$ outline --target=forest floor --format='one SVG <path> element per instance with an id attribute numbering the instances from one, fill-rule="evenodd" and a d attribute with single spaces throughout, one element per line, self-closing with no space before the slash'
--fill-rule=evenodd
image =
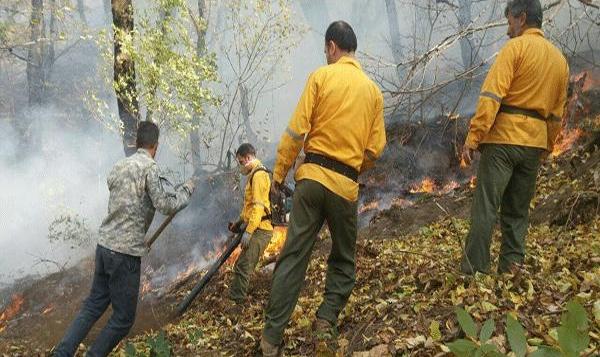
<path id="1" fill-rule="evenodd" d="M 543 165 L 538 179 L 537 194 L 531 206 L 531 219 L 524 270 L 518 279 L 511 275 L 489 275 L 463 276 L 458 270 L 462 246 L 469 228 L 468 219 L 473 189 L 468 181 L 446 192 L 414 193 L 406 205 L 406 193 L 391 198 L 392 206 L 375 214 L 360 232 L 356 252 L 357 274 L 356 285 L 349 302 L 339 319 L 339 355 L 356 356 L 385 356 L 390 355 L 441 356 L 449 354 L 447 343 L 461 336 L 454 310 L 456 306 L 463 306 L 479 324 L 492 317 L 497 325 L 491 342 L 506 352 L 507 345 L 502 322 L 507 313 L 513 313 L 526 329 L 530 350 L 538 343 L 557 345 L 556 330 L 568 301 L 575 299 L 586 309 L 590 323 L 588 356 L 600 354 L 600 186 L 600 135 L 582 137 L 570 150 Z M 229 262 L 224 267 L 181 318 L 168 319 L 171 310 L 190 290 L 203 273 L 196 271 L 147 303 L 142 302 L 134 331 L 119 347 L 114 356 L 161 356 L 167 351 L 174 356 L 253 355 L 263 327 L 263 313 L 269 294 L 272 264 L 260 269 L 251 279 L 249 295 L 243 313 L 234 315 L 228 312 L 227 285 L 231 278 L 232 266 Z M 28 307 L 28 316 L 22 315 L 0 325 L 0 355 L 13 356 L 49 355 L 50 344 L 58 339 L 87 291 L 85 269 L 78 267 L 66 281 L 64 276 L 51 276 L 22 292 L 28 300 L 34 292 L 43 295 L 49 286 L 62 286 L 65 294 L 50 307 L 44 304 Z M 326 230 L 318 238 L 299 301 L 285 334 L 286 355 L 313 356 L 314 347 L 311 326 L 322 297 L 330 240 Z M 494 261 L 498 255 L 500 234 L 496 229 L 492 251 Z M 596 117 L 593 130 L 598 130 L 600 118 Z M 12 301 L 3 314 L 13 307 Z"/>
<path id="2" fill-rule="evenodd" d="M 527 330 L 530 343 L 543 342 L 556 346 L 556 330 L 567 301 L 574 298 L 586 308 L 591 324 L 589 355 L 600 353 L 600 204 L 598 193 L 600 189 L 600 151 L 587 151 L 581 148 L 543 166 L 539 179 L 537 196 L 533 203 L 524 274 L 518 283 L 511 275 L 483 275 L 472 278 L 461 275 L 458 271 L 462 243 L 469 229 L 468 214 L 473 190 L 466 185 L 444 196 L 424 195 L 413 206 L 406 208 L 393 207 L 375 216 L 370 226 L 361 231 L 357 249 L 357 283 L 350 301 L 340 317 L 340 355 L 377 356 L 409 354 L 423 356 L 444 355 L 449 351 L 445 344 L 459 337 L 459 329 L 454 312 L 454 306 L 462 306 L 480 323 L 491 317 L 500 322 L 505 314 L 513 311 Z M 239 317 L 227 313 L 227 284 L 231 277 L 230 264 L 201 295 L 182 318 L 166 325 L 160 330 L 137 335 L 125 342 L 117 355 L 130 351 L 148 352 L 169 344 L 174 355 L 253 355 L 263 324 L 263 312 L 269 293 L 271 271 L 265 268 L 254 275 L 245 309 Z M 311 325 L 324 288 L 326 262 L 330 239 L 324 233 L 316 246 L 301 296 L 285 334 L 286 355 L 312 355 L 314 350 L 311 332 Z M 180 299 L 189 291 L 195 278 L 170 293 Z M 493 342 L 505 350 L 507 342 L 501 333 L 502 327 L 499 322 Z M 497 229 L 491 255 L 497 257 L 500 237 Z"/>

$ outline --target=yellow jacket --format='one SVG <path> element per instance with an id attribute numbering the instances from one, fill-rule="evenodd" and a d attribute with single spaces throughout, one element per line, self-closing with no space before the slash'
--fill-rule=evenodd
<path id="1" fill-rule="evenodd" d="M 569 73 L 567 61 L 559 50 L 546 39 L 541 29 L 528 29 L 520 36 L 509 40 L 500 51 L 483 84 L 475 115 L 471 120 L 470 129 L 465 145 L 472 149 L 476 149 L 480 143 L 510 144 L 541 148 L 552 151 L 561 127 L 561 120 L 566 102 Z M 497 113 L 501 103 L 525 109 L 535 110 L 547 119 L 543 120 L 520 114 Z"/>
<path id="2" fill-rule="evenodd" d="M 262 170 L 257 171 L 262 165 L 259 160 L 255 160 L 253 168 L 248 177 L 244 193 L 244 201 L 242 211 L 240 218 L 247 224 L 246 231 L 251 234 L 257 229 L 273 231 L 270 219 L 261 219 L 266 215 L 270 213 L 270 205 L 269 194 L 271 183 L 268 173 Z M 249 181 L 252 177 L 252 182 Z"/>
<path id="3" fill-rule="evenodd" d="M 386 141 L 383 114 L 383 97 L 380 90 L 363 72 L 359 63 L 353 58 L 345 56 L 336 63 L 319 68 L 310 75 L 300 100 L 286 130 L 282 136 L 277 151 L 277 157 L 273 173 L 274 182 L 283 182 L 301 149 L 308 152 L 324 155 L 350 166 L 360 172 L 372 167 L 383 151 Z M 296 181 L 307 179 L 315 180 L 336 194 L 350 201 L 356 201 L 358 196 L 358 183 L 338 173 L 315 164 L 302 163 L 296 172 L 295 177 Z"/>

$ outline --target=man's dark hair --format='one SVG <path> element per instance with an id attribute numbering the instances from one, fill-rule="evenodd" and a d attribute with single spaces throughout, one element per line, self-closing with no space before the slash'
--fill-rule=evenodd
<path id="1" fill-rule="evenodd" d="M 143 121 L 138 124 L 136 143 L 137 148 L 150 148 L 158 143 L 159 133 L 159 129 L 157 125 L 151 122 L 147 121 Z"/>
<path id="2" fill-rule="evenodd" d="M 508 17 L 509 14 L 513 16 L 513 17 L 517 17 L 524 13 L 526 14 L 526 24 L 533 27 L 540 28 L 542 27 L 543 17 L 543 12 L 541 4 L 539 0 L 512 0 L 507 3 L 505 10 L 505 17 Z"/>
<path id="3" fill-rule="evenodd" d="M 341 49 L 345 51 L 352 52 L 356 51 L 357 47 L 357 39 L 355 34 L 351 26 L 347 22 L 343 21 L 336 21 L 331 23 L 327 29 L 325 35 L 325 39 L 326 43 L 332 41 Z"/>
<path id="4" fill-rule="evenodd" d="M 254 147 L 250 144 L 248 143 L 244 143 L 240 145 L 240 146 L 236 151 L 236 156 L 244 157 L 249 154 L 254 155 L 256 155 L 256 151 Z"/>

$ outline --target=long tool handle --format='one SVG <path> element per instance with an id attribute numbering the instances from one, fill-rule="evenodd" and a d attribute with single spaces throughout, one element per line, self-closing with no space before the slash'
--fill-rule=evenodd
<path id="1" fill-rule="evenodd" d="M 237 234 L 229 241 L 225 251 L 221 254 L 217 260 L 213 263 L 207 272 L 193 289 L 188 295 L 178 306 L 176 311 L 177 315 L 183 314 L 196 297 L 208 283 L 215 274 L 219 269 L 225 262 L 237 247 L 240 243 L 243 235 L 243 229 L 242 232 Z"/>
<path id="2" fill-rule="evenodd" d="M 152 245 L 161 234 L 164 230 L 171 222 L 176 214 L 175 212 L 167 217 L 155 232 L 145 243 L 149 249 Z"/>

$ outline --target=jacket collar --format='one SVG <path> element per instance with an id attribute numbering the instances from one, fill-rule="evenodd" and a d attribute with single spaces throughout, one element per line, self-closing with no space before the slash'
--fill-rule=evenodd
<path id="1" fill-rule="evenodd" d="M 255 171 L 263 165 L 259 159 L 255 159 L 252 163 L 252 166 L 251 173 Z"/>
<path id="2" fill-rule="evenodd" d="M 150 154 L 146 149 L 142 148 L 138 148 L 136 153 L 139 154 L 143 155 L 153 160 L 154 160 Z"/>
<path id="3" fill-rule="evenodd" d="M 537 28 L 530 28 L 526 30 L 525 30 L 522 35 L 538 35 L 544 37 L 544 33 L 541 29 Z"/>
<path id="4" fill-rule="evenodd" d="M 362 69 L 360 64 L 355 58 L 348 56 L 343 56 L 335 63 L 338 64 L 350 64 L 354 66 L 359 69 Z"/>

